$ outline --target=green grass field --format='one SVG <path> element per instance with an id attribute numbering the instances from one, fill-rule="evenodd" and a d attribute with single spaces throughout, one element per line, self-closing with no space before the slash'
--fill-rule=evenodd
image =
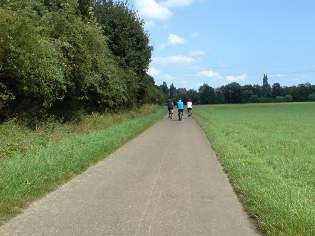
<path id="1" fill-rule="evenodd" d="M 227 174 L 235 190 L 249 214 L 256 219 L 260 229 L 268 235 L 315 235 L 315 103 L 292 103 L 290 104 L 267 104 L 223 105 L 195 106 L 193 115 L 197 120 L 204 130 Z"/>
<path id="2" fill-rule="evenodd" d="M 67 124 L 59 124 L 55 122 L 50 122 L 42 125 L 35 130 L 31 130 L 15 121 L 10 121 L 0 125 L 0 155 L 0 225 L 18 213 L 32 201 L 55 189 L 69 179 L 85 170 L 89 166 L 102 159 L 131 139 L 138 135 L 155 122 L 165 115 L 165 109 L 154 106 L 147 106 L 135 112 L 128 112 L 120 114 L 102 116 L 98 115 L 87 116 L 82 118 L 81 121 Z"/>

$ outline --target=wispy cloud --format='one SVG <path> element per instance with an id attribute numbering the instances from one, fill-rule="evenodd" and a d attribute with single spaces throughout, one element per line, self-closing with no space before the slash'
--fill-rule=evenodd
<path id="1" fill-rule="evenodd" d="M 148 71 L 148 74 L 152 76 L 156 81 L 154 82 L 162 83 L 162 81 L 170 82 L 174 80 L 175 80 L 175 78 L 169 74 L 168 73 L 164 73 L 160 71 L 153 67 L 150 67 Z"/>
<path id="2" fill-rule="evenodd" d="M 195 2 L 197 1 L 195 0 L 164 0 L 166 1 L 161 1 L 160 5 L 161 4 L 162 5 L 170 8 L 175 7 L 186 7 L 190 5 Z"/>
<path id="3" fill-rule="evenodd" d="M 245 81 L 247 78 L 247 74 L 245 73 L 242 74 L 237 76 L 228 75 L 226 78 L 226 81 L 229 83 L 234 82 Z"/>
<path id="4" fill-rule="evenodd" d="M 198 38 L 199 34 L 196 32 L 194 32 L 190 34 L 190 37 L 194 39 Z"/>
<path id="5" fill-rule="evenodd" d="M 148 20 L 146 22 L 145 20 L 145 25 L 144 26 L 146 29 L 151 28 L 156 26 L 156 22 L 151 20 L 152 21 Z"/>
<path id="6" fill-rule="evenodd" d="M 277 77 L 283 77 L 285 75 L 283 74 L 272 74 L 271 73 L 270 78 Z M 268 77 L 269 77 L 269 76 L 268 75 Z"/>
<path id="7" fill-rule="evenodd" d="M 185 56 L 171 56 L 169 57 L 156 57 L 152 59 L 152 63 L 154 64 L 175 65 L 188 65 L 193 63 L 196 61 L 193 58 Z"/>
<path id="8" fill-rule="evenodd" d="M 170 34 L 168 38 L 168 44 L 172 46 L 175 46 L 179 45 L 187 43 L 185 42 L 187 41 L 183 38 L 175 34 Z"/>
<path id="9" fill-rule="evenodd" d="M 199 57 L 206 56 L 206 53 L 205 52 L 200 50 L 195 50 L 197 51 L 192 51 L 191 54 L 192 57 Z"/>
<path id="10" fill-rule="evenodd" d="M 136 0 L 135 3 L 136 7 L 142 17 L 161 20 L 165 20 L 169 18 L 172 14 L 172 12 L 165 6 L 163 6 L 155 1 L 156 0 Z"/>
<path id="11" fill-rule="evenodd" d="M 216 79 L 220 78 L 220 74 L 218 72 L 210 71 L 202 71 L 198 73 L 198 77 L 199 76 L 210 78 L 214 78 Z"/>
<path id="12" fill-rule="evenodd" d="M 174 8 L 183 7 L 187 7 L 196 2 L 201 0 L 166 0 L 158 2 L 159 1 L 153 0 L 135 0 L 135 5 L 141 17 L 145 18 L 147 20 L 165 20 L 169 19 L 172 15 L 172 11 L 169 9 Z M 155 25 L 151 23 L 152 24 L 146 25 L 144 26 L 148 27 L 151 26 L 151 27 Z"/>
<path id="13" fill-rule="evenodd" d="M 168 36 L 168 40 L 166 44 L 163 44 L 158 48 L 163 49 L 173 47 L 180 45 L 186 44 L 187 42 L 184 38 L 179 36 L 175 34 L 171 34 Z"/>
<path id="14" fill-rule="evenodd" d="M 148 74 L 152 76 L 153 77 L 161 75 L 160 74 L 160 73 L 157 69 L 153 67 L 149 67 Z"/>
<path id="15" fill-rule="evenodd" d="M 168 74 L 162 74 L 162 76 L 160 77 L 163 81 L 170 82 L 174 80 L 175 78 L 172 76 Z"/>

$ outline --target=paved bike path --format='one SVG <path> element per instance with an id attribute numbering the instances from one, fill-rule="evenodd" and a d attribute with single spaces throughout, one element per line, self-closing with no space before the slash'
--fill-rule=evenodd
<path id="1" fill-rule="evenodd" d="M 172 120 L 164 118 L 140 135 L 105 159 L 64 185 L 58 190 L 35 202 L 21 214 L 0 228 L 0 235 L 128 235 L 181 235 L 234 235 L 259 235 L 234 193 L 203 132 L 194 120 L 185 117 L 182 121 Z"/>

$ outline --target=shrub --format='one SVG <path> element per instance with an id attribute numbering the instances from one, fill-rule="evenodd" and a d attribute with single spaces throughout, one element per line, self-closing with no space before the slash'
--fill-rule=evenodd
<path id="1" fill-rule="evenodd" d="M 275 98 L 275 102 L 279 102 L 277 103 L 281 102 L 285 102 L 285 98 L 282 96 L 276 96 Z"/>
<path id="2" fill-rule="evenodd" d="M 293 100 L 293 99 L 292 95 L 285 95 L 285 102 L 292 102 Z"/>
<path id="3" fill-rule="evenodd" d="M 250 98 L 250 102 L 253 103 L 259 103 L 260 101 L 259 97 L 256 95 L 251 95 Z"/>
<path id="4" fill-rule="evenodd" d="M 315 101 L 315 94 L 313 93 L 308 95 L 308 100 L 311 101 Z"/>

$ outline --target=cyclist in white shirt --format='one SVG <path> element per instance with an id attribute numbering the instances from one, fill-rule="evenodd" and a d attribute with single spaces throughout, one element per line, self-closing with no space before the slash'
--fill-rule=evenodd
<path id="1" fill-rule="evenodd" d="M 190 99 L 188 99 L 187 104 L 188 117 L 190 117 L 192 114 L 192 103 Z"/>

